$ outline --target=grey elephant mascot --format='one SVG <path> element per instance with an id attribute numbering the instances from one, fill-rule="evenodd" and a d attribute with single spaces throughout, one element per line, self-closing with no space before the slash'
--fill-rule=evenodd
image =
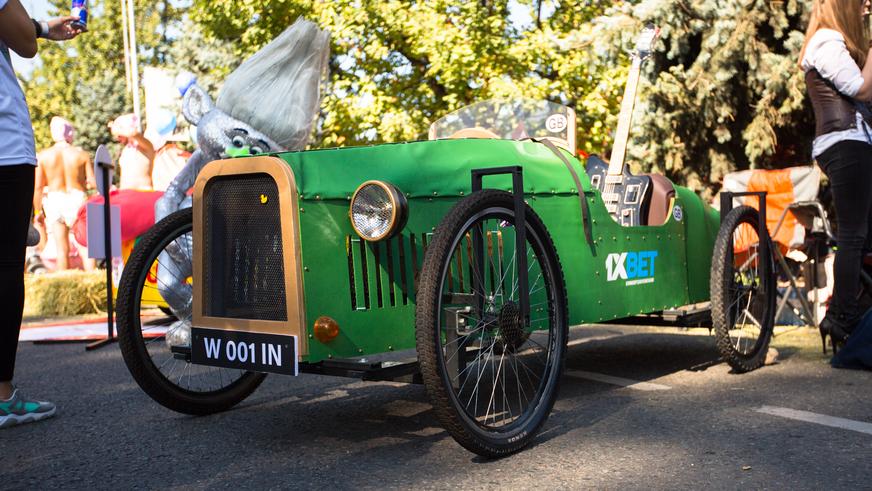
<path id="1" fill-rule="evenodd" d="M 156 222 L 178 210 L 192 205 L 188 191 L 192 188 L 201 169 L 210 161 L 226 158 L 304 149 L 308 142 L 320 104 L 320 86 L 329 53 L 329 34 L 308 21 L 298 20 L 279 36 L 245 61 L 227 77 L 215 103 L 197 84 L 188 89 L 183 100 L 183 114 L 190 123 L 196 126 L 198 147 L 155 205 Z M 192 308 L 192 286 L 179 278 L 191 278 L 193 249 L 189 239 L 173 241 L 159 256 L 158 290 L 178 320 L 167 330 L 166 341 L 171 346 L 189 345 Z"/>

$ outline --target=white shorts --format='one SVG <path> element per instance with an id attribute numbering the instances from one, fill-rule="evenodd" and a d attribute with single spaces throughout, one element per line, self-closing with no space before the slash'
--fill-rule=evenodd
<path id="1" fill-rule="evenodd" d="M 51 191 L 46 194 L 43 199 L 43 210 L 44 208 L 47 223 L 62 222 L 68 227 L 72 227 L 77 218 L 79 209 L 87 199 L 87 195 L 83 191 L 77 190 L 64 191 Z"/>

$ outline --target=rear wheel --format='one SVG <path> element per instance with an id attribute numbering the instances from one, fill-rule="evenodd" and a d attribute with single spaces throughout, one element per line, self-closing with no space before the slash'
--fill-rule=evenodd
<path id="1" fill-rule="evenodd" d="M 242 401 L 255 390 L 264 379 L 265 374 L 191 364 L 190 357 L 192 232 L 192 210 L 188 208 L 174 213 L 157 223 L 140 239 L 129 258 L 118 287 L 117 316 L 119 342 L 124 360 L 133 377 L 144 391 L 156 401 L 169 409 L 188 414 L 207 414 L 225 410 Z M 167 317 L 155 300 L 169 303 L 173 315 Z"/>
<path id="2" fill-rule="evenodd" d="M 762 240 L 758 232 L 759 214 L 753 207 L 741 206 L 730 211 L 723 221 L 715 243 L 710 280 L 713 324 L 716 334 L 718 348 L 722 356 L 737 373 L 747 372 L 763 366 L 773 331 L 776 293 L 776 282 L 771 242 L 765 236 Z"/>
<path id="3" fill-rule="evenodd" d="M 548 417 L 556 397 L 565 354 L 568 326 L 566 297 L 562 273 L 552 241 L 539 217 L 528 207 L 526 211 L 526 255 L 530 304 L 529 322 L 521 314 L 519 303 L 518 251 L 515 246 L 516 227 L 512 194 L 501 191 L 484 190 L 467 197 L 454 206 L 439 225 L 425 257 L 417 295 L 416 326 L 418 357 L 425 386 L 439 419 L 452 436 L 467 449 L 487 457 L 500 457 L 519 450 L 528 444 Z M 477 249 L 481 259 L 475 259 Z"/>

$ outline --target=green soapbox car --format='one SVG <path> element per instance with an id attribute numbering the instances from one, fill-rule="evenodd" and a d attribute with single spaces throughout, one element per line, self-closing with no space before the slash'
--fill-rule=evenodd
<path id="1" fill-rule="evenodd" d="M 123 271 L 118 298 L 118 327 L 123 358 L 140 387 L 158 403 L 181 413 L 206 414 L 229 409 L 252 393 L 269 372 L 289 374 L 310 373 L 423 383 L 441 424 L 465 448 L 488 457 L 507 455 L 527 446 L 548 417 L 558 391 L 571 326 L 658 313 L 710 301 L 710 318 L 721 354 L 737 373 L 762 366 L 774 324 L 775 279 L 770 240 L 759 210 L 722 200 L 723 217 L 693 192 L 660 176 L 632 176 L 621 162 L 610 166 L 593 155 L 584 165 L 576 156 L 574 110 L 549 102 L 520 99 L 479 102 L 448 115 L 431 125 L 429 141 L 282 153 L 214 161 L 204 166 L 195 184 L 193 206 L 160 220 L 138 243 Z M 147 280 L 153 268 L 173 273 L 174 283 L 158 285 L 176 315 L 168 318 L 142 300 L 155 285 Z M 181 294 L 183 309 L 168 299 Z"/>

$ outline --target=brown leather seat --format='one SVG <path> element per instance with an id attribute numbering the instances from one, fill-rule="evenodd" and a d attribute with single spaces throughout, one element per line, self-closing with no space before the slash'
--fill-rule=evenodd
<path id="1" fill-rule="evenodd" d="M 675 195 L 675 190 L 671 181 L 663 175 L 657 174 L 644 174 L 651 179 L 651 192 L 648 198 L 647 209 L 647 213 L 642 214 L 646 219 L 642 224 L 653 226 L 665 224 L 671 213 L 671 202 Z"/>

